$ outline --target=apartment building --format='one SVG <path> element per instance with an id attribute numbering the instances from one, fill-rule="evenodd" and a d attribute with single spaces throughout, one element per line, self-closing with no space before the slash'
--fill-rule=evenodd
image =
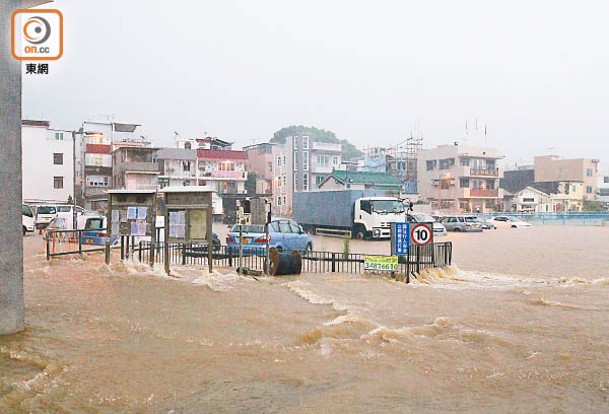
<path id="1" fill-rule="evenodd" d="M 70 197 L 74 197 L 74 143 L 72 131 L 53 129 L 48 121 L 31 120 L 22 120 L 22 169 L 23 173 L 22 188 L 24 201 L 32 204 L 55 203 L 66 203 Z"/>
<path id="2" fill-rule="evenodd" d="M 193 186 L 197 185 L 197 173 L 198 169 L 197 154 L 196 150 L 192 149 L 178 148 L 161 148 L 156 153 L 156 158 L 158 165 L 158 169 L 159 173 L 158 180 L 160 188 L 171 186 Z"/>
<path id="3" fill-rule="evenodd" d="M 430 201 L 433 209 L 442 212 L 489 212 L 501 208 L 502 195 L 499 189 L 499 181 L 504 173 L 498 166 L 498 160 L 503 159 L 494 148 L 463 146 L 456 143 L 452 145 L 442 145 L 432 149 L 421 149 L 417 155 L 418 181 L 418 190 L 421 196 Z"/>
<path id="4" fill-rule="evenodd" d="M 246 152 L 232 149 L 232 143 L 214 138 L 209 137 L 201 139 L 195 139 L 196 147 L 198 167 L 197 174 L 198 185 L 207 187 L 212 190 L 216 191 L 220 196 L 231 194 L 245 194 L 245 183 L 247 180 L 247 168 L 248 156 Z"/>
<path id="5" fill-rule="evenodd" d="M 545 155 L 534 157 L 534 177 L 535 183 L 569 182 L 578 183 L 583 183 L 583 201 L 595 200 L 597 196 L 598 180 L 598 166 L 599 160 L 582 158 L 572 159 L 564 159 L 554 155 Z"/>
<path id="6" fill-rule="evenodd" d="M 309 136 L 291 136 L 287 137 L 284 145 L 277 148 L 274 159 L 273 209 L 276 215 L 291 216 L 293 208 L 293 192 L 309 191 L 317 188 L 333 170 L 341 168 L 342 159 L 341 154 L 342 148 L 341 144 L 318 142 L 311 140 Z"/>
<path id="7" fill-rule="evenodd" d="M 115 149 L 122 147 L 151 147 L 151 142 L 139 134 L 139 124 L 88 122 L 83 123 L 77 134 L 75 143 L 76 155 L 75 187 L 78 203 L 91 210 L 106 211 L 108 199 L 105 191 L 113 187 L 113 159 L 112 154 Z"/>
<path id="8" fill-rule="evenodd" d="M 157 161 L 155 156 L 157 149 L 148 147 L 128 146 L 120 146 L 112 152 L 113 189 L 140 190 L 156 190 L 159 185 L 158 179 L 159 173 Z"/>
<path id="9" fill-rule="evenodd" d="M 263 195 L 261 194 L 270 195 L 273 193 L 273 174 L 274 154 L 276 154 L 276 149 L 277 145 L 272 143 L 261 143 L 244 147 L 243 150 L 248 154 L 248 173 L 256 173 L 256 194 Z"/>

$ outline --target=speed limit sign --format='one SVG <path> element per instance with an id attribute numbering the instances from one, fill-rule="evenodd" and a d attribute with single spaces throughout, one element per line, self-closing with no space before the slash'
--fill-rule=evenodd
<path id="1" fill-rule="evenodd" d="M 426 245 L 432 242 L 433 236 L 432 224 L 421 223 L 417 223 L 419 224 L 414 224 L 411 228 L 411 238 L 412 242 L 416 245 Z"/>

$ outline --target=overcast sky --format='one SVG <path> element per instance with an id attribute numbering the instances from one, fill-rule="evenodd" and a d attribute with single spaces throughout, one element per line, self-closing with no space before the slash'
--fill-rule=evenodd
<path id="1" fill-rule="evenodd" d="M 422 132 L 425 148 L 464 140 L 467 120 L 470 145 L 483 145 L 483 127 L 487 125 L 486 143 L 506 155 L 505 163 L 531 163 L 534 155 L 553 153 L 566 157 L 601 158 L 604 171 L 609 164 L 609 31 L 602 2 L 512 1 L 373 1 L 312 0 L 254 1 L 56 0 L 53 5 L 64 13 L 65 37 L 64 58 L 50 64 L 50 75 L 24 75 L 23 117 L 49 119 L 55 128 L 76 129 L 85 120 L 109 120 L 142 124 L 144 133 L 158 146 L 173 146 L 174 130 L 184 137 L 199 137 L 207 134 L 235 142 L 237 147 L 270 139 L 276 130 L 294 124 L 311 125 L 331 130 L 360 147 L 397 144 L 418 127 Z"/>

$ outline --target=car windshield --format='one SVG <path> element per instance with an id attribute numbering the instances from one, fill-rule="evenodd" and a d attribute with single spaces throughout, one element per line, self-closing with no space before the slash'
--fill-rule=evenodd
<path id="1" fill-rule="evenodd" d="M 372 206 L 372 210 L 378 213 L 403 213 L 405 210 L 403 203 L 398 200 L 377 200 L 371 202 Z"/>
<path id="2" fill-rule="evenodd" d="M 103 218 L 90 218 L 89 220 L 88 218 L 85 227 L 86 229 L 95 230 L 103 229 Z"/>
<path id="3" fill-rule="evenodd" d="M 53 206 L 39 206 L 37 210 L 37 214 L 56 214 L 57 211 L 55 207 Z"/>
<path id="4" fill-rule="evenodd" d="M 29 206 L 25 204 L 23 204 L 22 207 L 22 215 L 24 215 L 28 217 L 33 217 L 33 214 Z"/>
<path id="5" fill-rule="evenodd" d="M 57 209 L 58 212 L 70 212 L 71 210 L 71 206 L 59 206 Z"/>
<path id="6" fill-rule="evenodd" d="M 239 232 L 240 225 L 243 229 L 243 233 L 264 233 L 264 225 L 243 225 L 235 224 L 231 230 L 231 232 Z"/>
<path id="7" fill-rule="evenodd" d="M 417 221 L 418 222 L 435 222 L 436 220 L 430 215 L 422 213 L 413 213 L 415 214 L 411 214 Z"/>

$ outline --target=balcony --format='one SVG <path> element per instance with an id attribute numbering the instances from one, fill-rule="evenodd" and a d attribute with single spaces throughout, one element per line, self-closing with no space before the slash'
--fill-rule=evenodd
<path id="1" fill-rule="evenodd" d="M 116 168 L 118 172 L 126 171 L 135 172 L 158 172 L 158 164 L 151 162 L 123 162 L 118 164 Z"/>
<path id="2" fill-rule="evenodd" d="M 475 198 L 498 198 L 499 194 L 498 190 L 496 189 L 470 189 L 469 192 L 470 197 Z"/>
<path id="3" fill-rule="evenodd" d="M 241 180 L 245 181 L 247 178 L 247 171 L 230 171 L 214 170 L 212 171 L 200 171 L 199 179 L 217 179 L 241 181 Z"/>
<path id="4" fill-rule="evenodd" d="M 479 176 L 498 177 L 499 175 L 499 168 L 475 168 L 471 167 L 470 170 L 470 176 Z"/>

